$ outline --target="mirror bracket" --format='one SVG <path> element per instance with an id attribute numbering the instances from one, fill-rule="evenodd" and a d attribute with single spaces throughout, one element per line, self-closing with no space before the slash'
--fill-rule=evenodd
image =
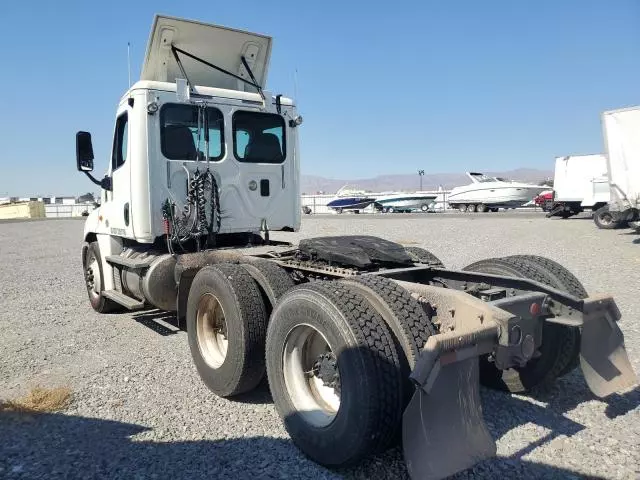
<path id="1" fill-rule="evenodd" d="M 112 191 L 112 186 L 111 177 L 105 175 L 105 177 L 101 180 L 96 179 L 90 172 L 86 171 L 84 171 L 84 172 L 91 181 L 95 184 L 99 186 L 103 189 L 108 191 Z"/>

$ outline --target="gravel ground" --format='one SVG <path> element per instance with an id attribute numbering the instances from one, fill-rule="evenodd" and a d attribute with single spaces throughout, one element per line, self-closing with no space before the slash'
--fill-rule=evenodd
<path id="1" fill-rule="evenodd" d="M 72 406 L 63 414 L 17 417 L 0 413 L 0 478 L 256 478 L 407 478 L 401 455 L 396 449 L 376 458 L 361 468 L 332 473 L 305 459 L 291 443 L 273 407 L 266 384 L 236 402 L 218 399 L 201 384 L 190 359 L 186 337 L 169 324 L 157 326 L 158 313 L 146 312 L 99 316 L 89 307 L 80 266 L 81 220 L 0 223 L 0 398 L 13 398 L 25 394 L 33 385 L 70 386 L 75 394 Z M 460 267 L 482 258 L 520 253 L 543 254 L 564 264 L 580 278 L 590 292 L 605 291 L 614 295 L 623 314 L 621 324 L 634 368 L 640 372 L 640 329 L 637 319 L 640 309 L 640 247 L 637 236 L 625 231 L 599 231 L 589 219 L 551 220 L 535 215 L 484 214 L 465 217 L 449 215 L 304 217 L 302 232 L 279 238 L 297 239 L 308 236 L 334 234 L 372 234 L 429 248 L 450 267 Z M 498 445 L 498 457 L 460 474 L 458 478 L 579 478 L 583 476 L 609 478 L 640 478 L 640 389 L 599 402 L 589 391 L 579 373 L 574 373 L 558 381 L 556 388 L 537 400 L 482 390 L 485 416 Z"/>

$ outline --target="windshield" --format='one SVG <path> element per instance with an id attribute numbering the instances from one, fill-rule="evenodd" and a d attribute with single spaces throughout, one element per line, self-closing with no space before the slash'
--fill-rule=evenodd
<path id="1" fill-rule="evenodd" d="M 493 177 L 480 173 L 469 173 L 469 175 L 473 178 L 475 182 L 482 183 L 494 182 L 498 181 L 503 182 L 511 182 L 511 180 L 503 177 Z"/>
<path id="2" fill-rule="evenodd" d="M 477 174 L 470 174 L 476 181 L 481 183 L 488 182 L 494 182 L 496 179 L 492 177 L 487 176 L 483 174 L 475 173 Z"/>
<path id="3" fill-rule="evenodd" d="M 161 145 L 162 153 L 167 159 L 178 160 L 188 160 L 205 159 L 204 125 L 198 123 L 198 106 L 179 104 L 166 104 L 161 111 Z M 216 161 L 222 159 L 224 152 L 223 115 L 218 109 L 207 107 L 209 127 L 209 156 L 211 161 Z"/>

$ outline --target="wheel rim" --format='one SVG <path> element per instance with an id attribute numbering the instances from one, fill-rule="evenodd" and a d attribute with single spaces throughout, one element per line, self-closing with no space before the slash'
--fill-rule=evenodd
<path id="1" fill-rule="evenodd" d="M 97 259 L 93 253 L 90 253 L 87 260 L 87 266 L 85 270 L 85 278 L 86 286 L 90 296 L 93 298 L 99 297 L 101 289 L 100 266 Z"/>
<path id="2" fill-rule="evenodd" d="M 213 368 L 219 368 L 225 360 L 228 348 L 227 329 L 225 314 L 223 309 L 218 299 L 212 294 L 209 293 L 202 296 L 198 304 L 196 315 L 196 324 L 198 347 L 203 358 L 208 365 Z"/>
<path id="3" fill-rule="evenodd" d="M 425 212 L 426 211 L 428 210 L 428 206 L 426 205 L 422 205 L 421 207 L 421 211 Z"/>
<path id="4" fill-rule="evenodd" d="M 310 325 L 304 324 L 295 327 L 290 331 L 285 340 L 283 352 L 283 368 L 285 384 L 291 401 L 301 417 L 306 421 L 316 427 L 324 427 L 330 424 L 336 416 L 340 406 L 340 378 L 336 358 L 327 340 L 320 332 Z"/>
<path id="5" fill-rule="evenodd" d="M 613 222 L 613 218 L 611 214 L 607 212 L 604 212 L 599 214 L 599 220 L 601 224 L 606 225 L 611 225 Z"/>

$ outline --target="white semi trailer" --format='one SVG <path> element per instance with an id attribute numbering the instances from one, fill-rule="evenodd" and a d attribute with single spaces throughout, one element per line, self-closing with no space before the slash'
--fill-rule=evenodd
<path id="1" fill-rule="evenodd" d="M 602 114 L 603 133 L 608 170 L 608 179 L 611 198 L 609 204 L 597 210 L 594 216 L 594 221 L 599 228 L 608 229 L 623 227 L 629 224 L 637 228 L 640 226 L 640 106 L 608 111 Z"/>
<path id="2" fill-rule="evenodd" d="M 602 154 L 592 154 L 590 155 L 577 155 L 556 157 L 553 190 L 553 199 L 550 206 L 544 208 L 549 210 L 546 217 L 559 216 L 565 218 L 578 214 L 586 210 L 595 211 L 606 205 L 610 199 L 609 186 L 607 174 L 607 157 Z"/>
<path id="3" fill-rule="evenodd" d="M 480 382 L 510 392 L 527 391 L 551 382 L 581 365 L 588 387 L 600 397 L 631 387 L 637 381 L 624 348 L 616 303 L 610 296 L 588 294 L 572 274 L 552 260 L 528 255 L 483 260 L 458 271 L 448 269 L 427 251 L 368 236 L 342 236 L 305 239 L 297 245 L 268 238 L 270 231 L 296 231 L 301 222 L 298 135 L 302 121 L 293 100 L 264 91 L 271 49 L 271 37 L 170 17 L 155 17 L 140 80 L 123 95 L 116 112 L 113 141 L 107 173 L 100 181 L 92 176 L 94 156 L 90 133 L 76 133 L 77 168 L 101 187 L 101 205 L 86 218 L 82 259 L 89 302 L 97 312 L 154 308 L 175 312 L 178 325 L 186 331 L 193 362 L 202 380 L 217 396 L 234 397 L 255 388 L 266 374 L 275 406 L 294 443 L 313 460 L 331 468 L 355 464 L 394 445 L 401 432 L 408 471 L 413 478 L 442 478 L 469 467 L 497 450 L 483 419 L 478 391 Z"/>

